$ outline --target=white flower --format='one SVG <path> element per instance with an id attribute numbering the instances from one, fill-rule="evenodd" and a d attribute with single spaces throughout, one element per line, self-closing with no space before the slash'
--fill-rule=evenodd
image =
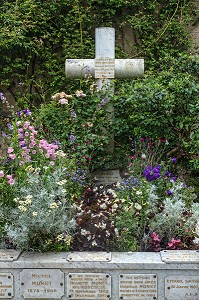
<path id="1" fill-rule="evenodd" d="M 95 240 L 93 241 L 92 242 L 92 246 L 97 246 L 97 242 Z"/>
<path id="2" fill-rule="evenodd" d="M 35 217 L 38 215 L 38 212 L 34 211 L 33 210 L 32 216 Z"/>
<path id="3" fill-rule="evenodd" d="M 60 99 L 59 99 L 58 103 L 63 104 L 68 104 L 68 100 L 66 98 L 62 98 Z"/>
<path id="4" fill-rule="evenodd" d="M 142 153 L 141 156 L 142 159 L 146 159 L 146 154 Z"/>
<path id="5" fill-rule="evenodd" d="M 136 191 L 136 195 L 142 195 L 142 191 Z"/>
<path id="6" fill-rule="evenodd" d="M 134 206 L 136 210 L 141 210 L 142 208 L 142 207 L 139 203 L 135 203 Z"/>
<path id="7" fill-rule="evenodd" d="M 25 206 L 21 205 L 19 207 L 18 205 L 18 209 L 22 212 L 25 212 L 27 209 Z"/>
<path id="8" fill-rule="evenodd" d="M 50 204 L 50 209 L 54 209 L 58 208 L 58 207 L 57 203 L 53 202 L 54 203 Z"/>
<path id="9" fill-rule="evenodd" d="M 15 202 L 17 202 L 21 199 L 17 197 L 12 200 Z"/>
<path id="10" fill-rule="evenodd" d="M 107 207 L 108 206 L 104 203 L 100 205 L 101 210 L 102 209 L 106 209 Z"/>

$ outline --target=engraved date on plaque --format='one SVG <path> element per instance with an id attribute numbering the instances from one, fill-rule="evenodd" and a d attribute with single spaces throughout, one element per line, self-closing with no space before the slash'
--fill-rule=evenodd
<path id="1" fill-rule="evenodd" d="M 67 276 L 67 297 L 70 299 L 77 299 L 75 300 L 82 299 L 93 299 L 91 300 L 97 299 L 106 300 L 110 298 L 111 298 L 111 277 L 109 274 L 99 273 L 69 273 Z"/>
<path id="2" fill-rule="evenodd" d="M 0 273 L 0 299 L 9 299 L 13 297 L 13 274 L 9 273 Z"/>
<path id="3" fill-rule="evenodd" d="M 167 276 L 165 279 L 165 299 L 170 300 L 198 300 L 199 298 L 199 276 L 185 276 L 177 275 L 175 276 Z"/>
<path id="4" fill-rule="evenodd" d="M 119 299 L 134 300 L 132 299 L 139 300 L 150 300 L 157 299 L 157 278 L 156 274 L 121 274 L 119 277 Z"/>
<path id="5" fill-rule="evenodd" d="M 25 299 L 61 299 L 61 298 L 64 294 L 64 273 L 59 270 L 55 269 L 24 269 L 20 274 L 20 279 L 21 293 Z"/>

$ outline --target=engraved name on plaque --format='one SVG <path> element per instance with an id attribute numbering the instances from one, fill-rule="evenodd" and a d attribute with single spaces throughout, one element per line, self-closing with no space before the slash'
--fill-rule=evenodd
<path id="1" fill-rule="evenodd" d="M 165 298 L 168 300 L 198 300 L 199 298 L 199 276 L 185 276 L 177 275 L 175 276 L 167 276 L 165 279 Z"/>
<path id="2" fill-rule="evenodd" d="M 111 298 L 111 277 L 109 274 L 99 273 L 69 273 L 67 276 L 67 297 L 70 299 L 74 299 L 78 300 L 79 299 L 106 300 L 110 298 Z"/>
<path id="3" fill-rule="evenodd" d="M 13 274 L 9 273 L 0 273 L 0 299 L 9 299 L 13 297 Z"/>
<path id="4" fill-rule="evenodd" d="M 133 299 L 138 300 L 148 300 L 157 299 L 157 278 L 156 274 L 121 274 L 119 277 L 119 297 L 120 299 L 133 300 Z"/>
<path id="5" fill-rule="evenodd" d="M 24 269 L 20 274 L 20 286 L 22 296 L 26 299 L 61 299 L 61 298 L 64 294 L 64 273 L 59 270 L 53 269 Z"/>
<path id="6" fill-rule="evenodd" d="M 95 61 L 95 78 L 114 78 L 115 76 L 115 59 L 113 58 L 108 58 L 102 57 L 100 58 L 96 58 Z"/>

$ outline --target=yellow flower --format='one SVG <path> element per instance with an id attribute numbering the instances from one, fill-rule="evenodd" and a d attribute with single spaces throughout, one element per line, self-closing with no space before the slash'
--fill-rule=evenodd
<path id="1" fill-rule="evenodd" d="M 35 211 L 34 210 L 32 214 L 34 218 L 35 217 L 38 215 L 38 212 Z"/>

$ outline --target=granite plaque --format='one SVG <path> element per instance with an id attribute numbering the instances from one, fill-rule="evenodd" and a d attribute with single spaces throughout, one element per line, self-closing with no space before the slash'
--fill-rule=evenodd
<path id="1" fill-rule="evenodd" d="M 96 58 L 95 61 L 95 78 L 114 78 L 115 76 L 115 59 L 113 58 L 107 58 L 101 57 L 103 58 Z"/>
<path id="2" fill-rule="evenodd" d="M 161 251 L 161 259 L 166 263 L 199 263 L 199 251 L 191 250 L 163 250 L 165 251 Z"/>
<path id="3" fill-rule="evenodd" d="M 199 275 L 197 276 L 185 276 L 178 275 L 174 276 L 167 276 L 165 279 L 165 299 L 170 300 L 198 300 L 199 298 Z"/>
<path id="4" fill-rule="evenodd" d="M 109 274 L 99 273 L 69 273 L 67 276 L 67 297 L 70 299 L 83 299 L 90 300 L 88 299 L 106 300 L 110 298 L 111 298 L 111 277 Z"/>
<path id="5" fill-rule="evenodd" d="M 21 251 L 18 251 L 10 249 L 5 249 L 7 250 L 0 249 L 0 261 L 12 261 L 17 260 L 21 253 Z"/>
<path id="6" fill-rule="evenodd" d="M 0 273 L 0 299 L 9 299 L 13 297 L 13 274 L 9 273 Z"/>
<path id="7" fill-rule="evenodd" d="M 22 296 L 26 299 L 61 299 L 61 298 L 64 294 L 64 273 L 59 270 L 55 269 L 24 269 L 20 274 L 20 282 L 21 292 Z"/>
<path id="8" fill-rule="evenodd" d="M 125 300 L 134 300 L 132 299 L 139 300 L 150 300 L 157 299 L 157 278 L 156 274 L 121 274 L 119 277 L 119 298 Z"/>
<path id="9" fill-rule="evenodd" d="M 100 261 L 98 262 L 107 261 L 111 261 L 111 253 L 107 252 L 73 252 L 75 253 L 70 253 L 67 258 L 68 261 L 96 261 L 94 262 Z"/>

